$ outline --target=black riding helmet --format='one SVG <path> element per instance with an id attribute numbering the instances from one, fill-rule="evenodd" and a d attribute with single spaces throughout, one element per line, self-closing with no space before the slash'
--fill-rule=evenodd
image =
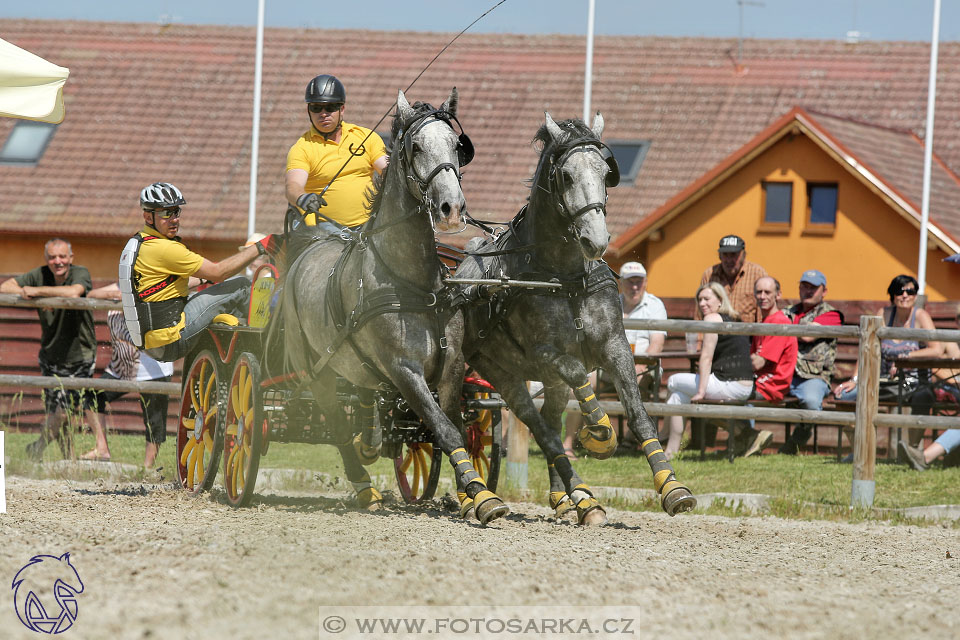
<path id="1" fill-rule="evenodd" d="M 321 74 L 312 79 L 307 85 L 305 93 L 305 103 L 345 103 L 346 99 L 345 86 L 334 76 L 326 74 Z"/>

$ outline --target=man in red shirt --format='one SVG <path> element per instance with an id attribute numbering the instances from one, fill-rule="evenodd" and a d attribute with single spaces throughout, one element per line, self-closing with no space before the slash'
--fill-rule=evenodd
<path id="1" fill-rule="evenodd" d="M 751 359 L 756 376 L 756 393 L 758 397 L 771 402 L 776 402 L 782 400 L 791 383 L 796 365 L 798 352 L 797 338 L 790 336 L 753 336 L 751 346 Z M 757 280 L 754 287 L 756 299 L 763 323 L 790 325 L 792 323 L 778 307 L 778 302 L 782 299 L 780 283 L 769 275 Z"/>
<path id="2" fill-rule="evenodd" d="M 751 346 L 751 360 L 756 377 L 754 398 L 775 402 L 782 400 L 792 381 L 797 360 L 798 346 L 796 337 L 782 336 L 753 336 Z M 780 284 L 776 279 L 769 276 L 764 276 L 755 281 L 754 294 L 759 312 L 763 323 L 790 325 L 790 321 L 777 306 L 782 297 Z M 751 455 L 761 450 L 771 442 L 773 434 L 769 431 L 754 432 L 751 424 L 750 444 L 743 457 Z"/>

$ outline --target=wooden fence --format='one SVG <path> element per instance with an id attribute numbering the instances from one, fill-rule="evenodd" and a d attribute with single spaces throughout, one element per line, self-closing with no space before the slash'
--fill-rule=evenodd
<path id="1" fill-rule="evenodd" d="M 716 323 L 686 320 L 624 320 L 626 329 L 651 329 L 683 334 L 688 332 L 745 335 L 765 335 L 807 337 L 854 338 L 858 339 L 859 377 L 856 410 L 852 412 L 822 411 L 742 406 L 670 405 L 663 403 L 649 403 L 644 406 L 651 415 L 749 419 L 802 423 L 854 426 L 854 453 L 851 504 L 857 506 L 872 506 L 875 490 L 874 474 L 876 451 L 876 428 L 925 429 L 960 428 L 960 418 L 882 414 L 878 410 L 880 367 L 880 341 L 886 339 L 960 342 L 960 330 L 930 330 L 884 327 L 879 316 L 861 315 L 859 326 L 786 325 L 757 323 Z M 49 378 L 20 374 L 0 374 L 0 388 L 29 389 L 54 387 L 104 389 L 139 392 L 179 394 L 179 383 L 135 382 L 77 378 L 71 379 Z M 27 300 L 8 294 L 0 294 L 0 307 L 63 308 L 101 310 L 120 309 L 118 302 L 73 298 L 46 298 Z M 619 402 L 602 402 L 602 406 L 610 415 L 623 415 L 623 409 Z M 517 469 L 517 460 L 508 460 L 507 470 Z M 579 407 L 572 401 L 568 406 L 575 410 Z"/>

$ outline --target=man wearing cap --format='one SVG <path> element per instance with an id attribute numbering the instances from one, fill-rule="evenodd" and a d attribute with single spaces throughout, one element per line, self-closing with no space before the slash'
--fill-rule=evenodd
<path id="1" fill-rule="evenodd" d="M 799 337 L 797 363 L 790 389 L 790 393 L 800 399 L 801 409 L 818 410 L 822 409 L 822 401 L 830 389 L 830 382 L 836 370 L 834 365 L 837 353 L 837 338 Z M 843 313 L 825 302 L 826 278 L 822 272 L 811 268 L 802 274 L 799 284 L 800 303 L 786 310 L 785 315 L 796 325 L 812 324 L 824 326 L 840 326 L 843 322 Z M 788 439 L 779 449 L 780 453 L 795 455 L 808 439 L 812 429 L 811 425 L 801 424 L 796 426 Z"/>
<path id="2" fill-rule="evenodd" d="M 736 235 L 728 235 L 721 238 L 718 248 L 720 263 L 707 269 L 701 279 L 700 286 L 713 282 L 719 282 L 729 295 L 732 305 L 740 315 L 740 320 L 744 322 L 761 322 L 754 295 L 754 285 L 758 278 L 768 275 L 764 268 L 745 259 L 745 244 L 743 239 Z"/>

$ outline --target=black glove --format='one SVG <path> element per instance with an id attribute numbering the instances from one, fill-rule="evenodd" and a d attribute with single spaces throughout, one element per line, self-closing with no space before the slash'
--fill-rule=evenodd
<path id="1" fill-rule="evenodd" d="M 275 257 L 280 251 L 283 240 L 283 236 L 280 234 L 271 234 L 256 243 L 259 255 L 268 254 Z"/>
<path id="2" fill-rule="evenodd" d="M 327 205 L 327 204 L 323 197 L 315 193 L 304 193 L 298 198 L 296 203 L 298 207 L 306 213 L 318 213 L 320 208 Z"/>

